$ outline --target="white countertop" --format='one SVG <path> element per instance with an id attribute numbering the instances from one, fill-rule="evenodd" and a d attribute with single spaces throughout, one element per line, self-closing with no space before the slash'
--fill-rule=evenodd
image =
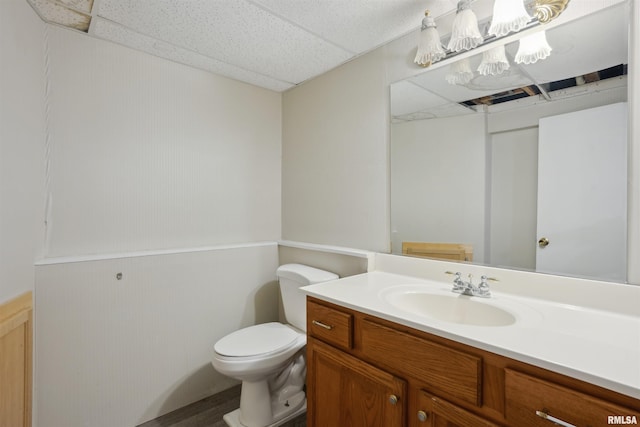
<path id="1" fill-rule="evenodd" d="M 507 326 L 477 326 L 448 322 L 408 312 L 395 307 L 381 296 L 382 292 L 394 286 L 410 285 L 423 286 L 431 292 L 443 294 L 450 291 L 452 284 L 380 271 L 366 273 L 302 288 L 308 295 L 426 332 L 463 343 L 598 385 L 640 399 L 640 317 L 509 294 L 492 291 L 492 298 L 478 301 L 505 309 L 516 317 L 515 323 Z"/>

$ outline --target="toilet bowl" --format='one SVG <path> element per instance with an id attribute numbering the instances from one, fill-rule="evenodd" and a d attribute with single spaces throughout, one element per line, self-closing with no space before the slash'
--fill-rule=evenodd
<path id="1" fill-rule="evenodd" d="M 306 305 L 305 294 L 298 288 L 311 284 L 337 279 L 337 275 L 326 271 L 299 264 L 286 264 L 277 269 L 277 276 L 279 280 L 286 323 L 273 322 L 256 325 L 241 329 L 222 338 L 215 344 L 212 364 L 217 371 L 232 378 L 242 381 L 240 408 L 222 417 L 229 427 L 276 427 L 306 411 L 306 399 L 304 388 L 306 377 L 305 345 L 306 341 Z"/>

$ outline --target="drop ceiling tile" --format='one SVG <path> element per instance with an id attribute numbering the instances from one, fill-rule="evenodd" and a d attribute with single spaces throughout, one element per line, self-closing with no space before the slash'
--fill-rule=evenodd
<path id="1" fill-rule="evenodd" d="M 454 102 L 451 102 L 409 81 L 405 80 L 391 85 L 391 111 L 392 123 L 397 123 L 405 121 L 421 120 L 475 114 L 476 112 L 471 109 Z"/>
<path id="2" fill-rule="evenodd" d="M 449 102 L 427 90 L 408 81 L 402 81 L 397 83 L 392 84 L 390 88 L 391 110 L 392 117 L 400 117 L 412 113 L 445 105 Z"/>
<path id="3" fill-rule="evenodd" d="M 432 15 L 437 16 L 455 7 L 455 1 L 441 0 L 420 1 L 412 0 L 379 1 L 361 0 L 249 0 L 278 15 L 305 28 L 325 39 L 352 52 L 357 53 L 368 51 L 389 41 L 419 28 L 426 8 L 431 10 Z"/>
<path id="4" fill-rule="evenodd" d="M 234 66 L 199 54 L 152 38 L 135 32 L 125 27 L 100 18 L 95 18 L 92 27 L 92 33 L 97 37 L 114 42 L 164 58 L 217 74 L 280 92 L 293 87 L 291 83 L 277 80 L 263 75 L 242 69 Z"/>
<path id="5" fill-rule="evenodd" d="M 454 117 L 464 115 L 477 114 L 477 111 L 459 104 L 457 103 L 451 103 L 444 106 L 441 106 L 431 111 L 433 114 L 440 118 L 449 117 Z"/>
<path id="6" fill-rule="evenodd" d="M 271 77 L 277 80 L 298 83 L 320 74 L 349 59 L 352 54 L 284 20 L 245 0 L 100 0 L 98 16 L 118 23 L 137 32 L 240 68 Z"/>
<path id="7" fill-rule="evenodd" d="M 438 118 L 455 117 L 473 114 L 477 114 L 477 112 L 470 108 L 468 108 L 456 103 L 451 103 L 409 113 L 407 114 L 392 117 L 392 123 L 400 123 L 405 121 L 424 120 Z"/>

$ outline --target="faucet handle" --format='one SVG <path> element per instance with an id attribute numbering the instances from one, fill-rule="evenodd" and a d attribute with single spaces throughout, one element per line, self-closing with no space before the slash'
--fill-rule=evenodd
<path id="1" fill-rule="evenodd" d="M 465 288 L 464 283 L 461 278 L 461 273 L 459 272 L 446 271 L 445 274 L 454 275 L 455 275 L 455 277 L 453 281 L 453 286 L 452 291 L 454 292 L 461 293 L 464 289 Z"/>
<path id="2" fill-rule="evenodd" d="M 491 295 L 489 286 L 488 281 L 498 281 L 497 279 L 488 277 L 486 275 L 482 275 L 481 278 L 481 282 L 478 286 L 477 290 L 478 292 L 478 296 L 484 297 L 488 297 Z"/>

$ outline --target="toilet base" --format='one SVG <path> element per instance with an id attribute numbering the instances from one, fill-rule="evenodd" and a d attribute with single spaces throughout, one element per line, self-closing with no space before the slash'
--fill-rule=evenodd
<path id="1" fill-rule="evenodd" d="M 239 408 L 223 416 L 223 419 L 229 427 L 245 427 L 239 420 L 240 408 Z M 297 410 L 272 424 L 264 427 L 277 427 L 306 412 L 306 400 L 305 403 Z"/>

